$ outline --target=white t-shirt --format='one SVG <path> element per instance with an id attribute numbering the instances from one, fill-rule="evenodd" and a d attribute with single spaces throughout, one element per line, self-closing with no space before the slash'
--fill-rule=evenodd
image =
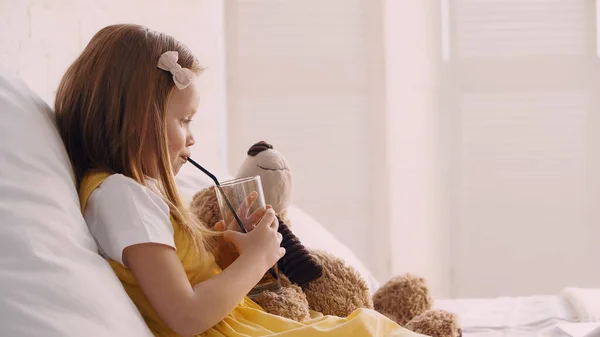
<path id="1" fill-rule="evenodd" d="M 156 243 L 166 245 L 175 248 L 174 239 L 174 231 L 170 219 L 169 207 L 161 197 L 155 192 L 132 179 L 121 174 L 112 174 L 91 194 L 84 212 L 84 217 L 91 233 L 98 245 L 100 254 L 123 265 L 122 254 L 125 248 L 134 245 L 144 243 Z"/>

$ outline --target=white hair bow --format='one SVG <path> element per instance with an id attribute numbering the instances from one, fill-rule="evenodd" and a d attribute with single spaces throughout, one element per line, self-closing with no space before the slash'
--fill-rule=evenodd
<path id="1" fill-rule="evenodd" d="M 191 70 L 187 68 L 183 68 L 177 63 L 178 59 L 178 51 L 167 51 L 161 55 L 158 62 L 157 67 L 163 70 L 168 71 L 173 75 L 173 80 L 177 88 L 181 90 L 185 88 L 190 85 L 193 79 L 194 74 Z"/>

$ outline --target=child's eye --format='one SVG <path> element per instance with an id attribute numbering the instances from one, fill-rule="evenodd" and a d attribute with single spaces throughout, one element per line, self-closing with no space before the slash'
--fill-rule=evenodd
<path id="1" fill-rule="evenodd" d="M 186 118 L 187 119 L 183 119 L 182 122 L 183 124 L 187 126 L 188 125 L 192 122 L 192 119 Z"/>

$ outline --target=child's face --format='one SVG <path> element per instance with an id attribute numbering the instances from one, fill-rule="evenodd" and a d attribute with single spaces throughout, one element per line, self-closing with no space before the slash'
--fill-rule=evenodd
<path id="1" fill-rule="evenodd" d="M 195 142 L 190 127 L 191 120 L 198 108 L 200 96 L 197 77 L 188 87 L 182 90 L 174 88 L 167 103 L 167 135 L 170 158 L 174 174 L 177 174 L 182 166 L 190 155 L 190 148 Z"/>

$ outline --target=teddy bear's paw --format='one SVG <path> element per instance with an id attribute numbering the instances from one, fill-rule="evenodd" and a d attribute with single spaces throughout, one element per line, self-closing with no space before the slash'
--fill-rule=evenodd
<path id="1" fill-rule="evenodd" d="M 308 300 L 311 309 L 327 315 L 332 315 L 342 317 L 346 317 L 358 308 L 374 308 L 369 293 L 369 289 L 367 283 L 357 271 L 339 258 L 329 253 L 323 251 L 310 249 L 311 253 L 323 267 L 323 275 L 319 278 L 306 284 L 302 288 Z"/>
<path id="2" fill-rule="evenodd" d="M 253 300 L 257 303 L 268 313 L 288 318 L 300 322 L 310 319 L 309 307 L 307 299 L 300 287 L 287 281 L 286 283 L 282 283 L 283 287 L 275 292 L 269 291 L 265 291 L 256 296 Z"/>
<path id="3" fill-rule="evenodd" d="M 406 324 L 406 328 L 414 332 L 434 337 L 462 337 L 462 332 L 456 315 L 447 311 L 441 310 L 429 310 L 416 317 Z"/>
<path id="4" fill-rule="evenodd" d="M 406 274 L 401 276 L 393 277 L 385 284 L 377 290 L 373 297 L 373 301 L 374 309 L 390 318 L 400 325 L 404 326 L 408 321 L 432 308 L 433 300 L 428 289 L 424 278 L 410 274 Z"/>

